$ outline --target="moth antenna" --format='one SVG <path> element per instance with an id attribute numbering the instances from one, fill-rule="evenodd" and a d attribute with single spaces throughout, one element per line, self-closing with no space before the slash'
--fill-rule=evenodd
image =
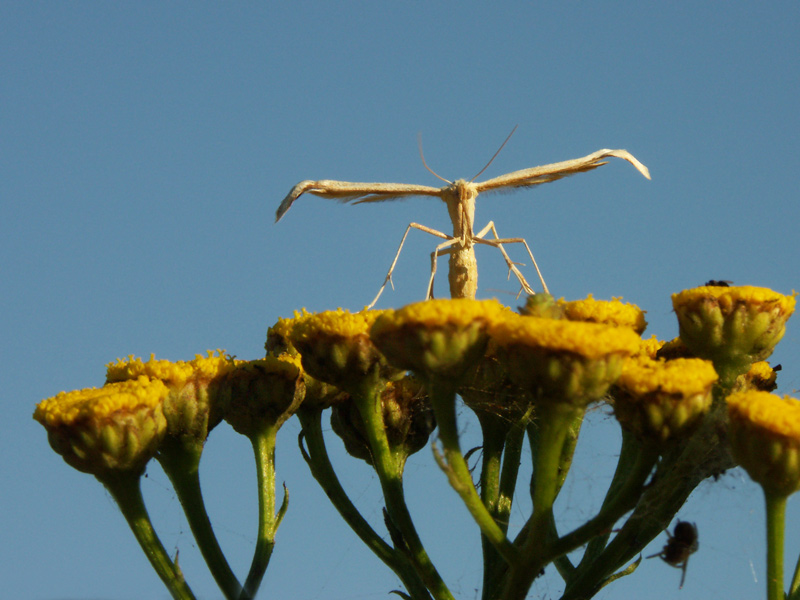
<path id="1" fill-rule="evenodd" d="M 420 156 L 423 164 L 428 171 L 436 177 L 444 182 L 448 184 L 452 184 L 452 182 L 442 177 L 433 171 L 427 164 L 424 157 L 422 145 L 422 137 L 420 132 L 418 135 L 418 144 Z"/>
<path id="2" fill-rule="evenodd" d="M 470 180 L 470 184 L 472 182 L 486 170 L 501 151 L 513 135 L 519 125 L 515 125 L 515 126 L 502 144 L 481 171 L 480 171 Z"/>

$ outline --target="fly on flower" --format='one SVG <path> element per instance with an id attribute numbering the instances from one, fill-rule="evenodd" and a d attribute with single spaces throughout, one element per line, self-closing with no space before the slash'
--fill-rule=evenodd
<path id="1" fill-rule="evenodd" d="M 733 281 L 727 280 L 709 280 L 703 285 L 705 286 L 728 287 L 733 283 Z"/>
<path id="2" fill-rule="evenodd" d="M 601 149 L 584 157 L 521 170 L 480 182 L 473 181 L 483 173 L 511 137 L 510 134 L 487 165 L 469 181 L 462 179 L 451 181 L 439 176 L 429 168 L 422 157 L 423 164 L 432 174 L 447 184 L 440 188 L 423 185 L 392 183 L 364 183 L 327 180 L 305 180 L 295 185 L 281 203 L 276 213 L 276 223 L 288 211 L 297 198 L 306 193 L 343 202 L 365 203 L 408 198 L 414 196 L 427 196 L 440 198 L 447 206 L 453 228 L 453 236 L 416 223 L 409 224 L 384 282 L 375 298 L 367 308 L 374 306 L 391 277 L 406 238 L 412 228 L 431 234 L 445 241 L 437 245 L 431 256 L 431 273 L 425 299 L 432 299 L 437 257 L 449 254 L 449 280 L 451 297 L 475 299 L 477 287 L 477 267 L 474 246 L 479 243 L 499 249 L 509 269 L 518 279 L 524 292 L 534 294 L 533 290 L 504 249 L 504 244 L 520 243 L 525 246 L 541 281 L 544 291 L 548 291 L 529 246 L 523 238 L 500 238 L 491 220 L 480 232 L 474 233 L 475 201 L 479 193 L 529 187 L 557 180 L 574 174 L 592 170 L 607 163 L 604 158 L 615 157 L 628 161 L 646 178 L 650 180 L 649 170 L 632 155 L 624 150 Z M 493 239 L 484 239 L 491 232 Z"/>
<path id="3" fill-rule="evenodd" d="M 665 562 L 671 566 L 682 569 L 682 574 L 679 589 L 683 588 L 689 557 L 699 548 L 698 537 L 698 531 L 695 524 L 678 520 L 671 535 L 667 529 L 665 532 L 668 537 L 668 541 L 661 552 L 647 557 L 648 558 L 659 557 Z"/>

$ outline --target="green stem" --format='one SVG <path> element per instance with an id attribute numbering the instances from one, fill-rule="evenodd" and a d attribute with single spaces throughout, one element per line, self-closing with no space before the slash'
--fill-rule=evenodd
<path id="1" fill-rule="evenodd" d="M 774 493 L 764 490 L 766 504 L 767 556 L 767 600 L 784 600 L 783 560 L 785 521 L 785 512 L 787 496 Z"/>
<path id="2" fill-rule="evenodd" d="M 241 585 L 233 573 L 218 543 L 205 508 L 200 485 L 199 466 L 203 445 L 194 441 L 184 440 L 167 436 L 161 445 L 157 459 L 172 483 L 202 555 L 206 562 L 211 573 L 227 600 L 233 600 L 239 598 L 241 591 Z"/>
<path id="3" fill-rule="evenodd" d="M 502 457 L 506 438 L 510 428 L 508 422 L 502 417 L 489 412 L 481 411 L 476 412 L 481 427 L 483 442 L 483 456 L 480 480 L 481 488 L 480 496 L 483 503 L 492 516 L 493 520 L 503 529 L 507 530 L 507 521 L 503 523 L 501 515 L 504 511 L 505 499 L 502 494 L 500 485 L 501 477 Z M 483 562 L 483 594 L 485 599 L 494 581 L 498 563 L 505 564 L 495 547 L 482 532 L 481 539 Z"/>
<path id="4" fill-rule="evenodd" d="M 119 472 L 96 477 L 106 488 L 115 500 L 149 561 L 175 600 L 194 600 L 194 596 L 179 569 L 169 557 L 154 530 L 142 498 L 140 484 L 140 475 L 129 472 Z"/>
<path id="5" fill-rule="evenodd" d="M 496 522 L 503 532 L 507 534 L 520 463 L 520 458 L 527 424 L 531 417 L 532 407 L 506 430 L 505 445 L 495 510 L 492 511 Z M 494 546 L 482 535 L 484 555 L 484 577 L 483 596 L 484 600 L 491 598 L 496 593 L 497 583 L 502 575 L 508 568 L 508 564 L 502 559 Z M 482 475 L 481 483 L 483 492 L 485 480 Z M 486 556 L 493 556 L 490 562 L 486 560 Z"/>
<path id="6" fill-rule="evenodd" d="M 586 523 L 564 536 L 559 538 L 549 549 L 544 558 L 548 562 L 555 558 L 566 554 L 599 536 L 606 537 L 614 524 L 627 512 L 634 508 L 642 494 L 645 484 L 657 461 L 659 455 L 655 447 L 644 445 L 640 450 L 624 481 L 603 504 L 599 513 Z"/>
<path id="7" fill-rule="evenodd" d="M 651 484 L 647 486 L 633 511 L 606 547 L 589 561 L 582 561 L 571 580 L 567 584 L 561 600 L 581 600 L 592 597 L 627 562 L 640 553 L 645 546 L 665 529 L 696 486 L 709 475 L 721 472 L 734 465 L 724 438 L 726 415 L 724 402 L 717 400 L 716 388 L 714 404 L 697 431 L 661 457 Z"/>
<path id="8" fill-rule="evenodd" d="M 789 592 L 788 596 L 788 600 L 800 600 L 800 557 L 799 555 L 795 568 Z"/>
<path id="9" fill-rule="evenodd" d="M 405 502 L 402 478 L 405 455 L 401 450 L 396 456 L 390 448 L 383 420 L 383 413 L 380 398 L 381 385 L 377 373 L 367 378 L 353 396 L 364 424 L 372 453 L 373 465 L 380 480 L 388 514 L 392 524 L 402 536 L 408 558 L 432 595 L 437 600 L 455 600 L 431 561 L 417 533 Z"/>
<path id="10" fill-rule="evenodd" d="M 257 483 L 259 506 L 259 522 L 256 546 L 250 568 L 241 597 L 243 599 L 253 598 L 257 592 L 269 563 L 274 546 L 275 534 L 287 507 L 288 499 L 286 495 L 280 510 L 276 516 L 275 511 L 275 471 L 274 456 L 276 437 L 278 429 L 278 425 L 267 425 L 261 432 L 253 435 L 250 439 L 254 452 L 257 474 Z"/>
<path id="11" fill-rule="evenodd" d="M 549 553 L 548 534 L 553 505 L 560 486 L 560 469 L 565 441 L 573 423 L 583 411 L 566 403 L 554 402 L 541 402 L 536 407 L 538 435 L 534 469 L 532 494 L 534 509 L 531 517 L 518 538 L 521 543 L 520 553 L 521 557 L 509 570 L 502 596 L 505 600 L 524 600 L 534 579 L 546 562 L 542 558 Z"/>
<path id="12" fill-rule="evenodd" d="M 520 460 L 527 424 L 531 418 L 532 410 L 530 408 L 513 426 L 507 436 L 500 483 L 500 497 L 498 511 L 498 523 L 502 530 L 507 533 L 512 506 L 520 464 Z"/>
<path id="13" fill-rule="evenodd" d="M 606 507 L 618 494 L 621 487 L 630 479 L 629 474 L 636 463 L 642 446 L 635 435 L 622 428 L 622 439 L 619 458 L 611 481 L 601 508 L 601 513 Z M 581 564 L 588 564 L 604 549 L 610 536 L 610 532 L 606 532 L 591 539 L 581 560 Z"/>
<path id="14" fill-rule="evenodd" d="M 400 578 L 413 600 L 429 600 L 430 596 L 425 586 L 404 555 L 390 546 L 377 534 L 352 503 L 343 488 L 332 466 L 326 448 L 321 426 L 321 410 L 308 410 L 302 409 L 297 413 L 302 425 L 304 438 L 308 447 L 308 453 L 300 446 L 305 459 L 314 477 L 344 520 L 368 548 Z"/>
<path id="15" fill-rule="evenodd" d="M 435 416 L 439 430 L 439 435 L 444 451 L 444 462 L 439 455 L 436 460 L 446 473 L 450 484 L 459 495 L 483 534 L 509 564 L 515 560 L 517 552 L 479 496 L 474 484 L 466 461 L 460 449 L 456 419 L 455 401 L 456 387 L 447 381 L 433 379 L 428 385 Z"/>

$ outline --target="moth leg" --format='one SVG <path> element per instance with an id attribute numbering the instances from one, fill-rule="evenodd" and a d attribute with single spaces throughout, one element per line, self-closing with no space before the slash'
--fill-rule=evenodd
<path id="1" fill-rule="evenodd" d="M 376 303 L 384 290 L 387 283 L 391 285 L 393 290 L 392 274 L 398 260 L 407 236 L 409 232 L 412 228 L 422 231 L 443 239 L 450 239 L 451 237 L 441 232 L 425 226 L 411 222 L 408 226 L 401 240 L 399 247 L 385 279 L 376 296 L 366 308 L 371 309 Z M 429 285 L 429 291 L 432 287 L 433 276 L 435 272 L 435 263 L 431 275 L 431 281 Z"/>
<path id="2" fill-rule="evenodd" d="M 549 293 L 549 291 L 536 261 L 528 244 L 524 238 L 505 238 L 501 239 L 497 233 L 494 223 L 491 220 L 482 230 L 475 235 L 474 240 L 475 242 L 489 245 L 498 248 L 501 252 L 509 268 L 510 272 L 513 272 L 520 282 L 524 291 L 530 294 L 535 293 L 515 265 L 508 256 L 502 244 L 521 243 L 525 246 L 542 285 L 544 293 Z M 487 240 L 483 238 L 490 230 L 495 238 Z"/>
<path id="3" fill-rule="evenodd" d="M 448 240 L 440 244 L 439 244 L 431 254 L 431 274 L 425 300 L 429 300 L 433 298 L 433 289 L 437 258 L 443 255 L 452 253 L 452 248 L 447 248 L 461 242 L 460 238 L 456 238 L 445 234 L 440 234 Z"/>

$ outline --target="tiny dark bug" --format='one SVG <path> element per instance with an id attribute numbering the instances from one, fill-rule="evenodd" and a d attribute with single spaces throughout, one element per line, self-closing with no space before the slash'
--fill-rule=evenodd
<path id="1" fill-rule="evenodd" d="M 698 537 L 698 531 L 695 524 L 678 520 L 671 535 L 667 529 L 665 532 L 668 537 L 668 542 L 661 551 L 646 558 L 660 557 L 665 562 L 671 566 L 682 569 L 682 574 L 679 589 L 683 588 L 689 557 L 699 548 Z"/>
<path id="2" fill-rule="evenodd" d="M 734 282 L 727 280 L 709 280 L 703 285 L 707 286 L 728 287 Z"/>

